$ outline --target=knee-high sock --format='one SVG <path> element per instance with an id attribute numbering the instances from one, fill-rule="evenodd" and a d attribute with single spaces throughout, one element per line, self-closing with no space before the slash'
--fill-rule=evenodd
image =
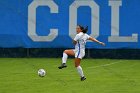
<path id="1" fill-rule="evenodd" d="M 77 70 L 80 75 L 80 77 L 83 77 L 84 76 L 83 71 L 81 66 L 79 66 L 78 65 Z"/>
<path id="2" fill-rule="evenodd" d="M 68 56 L 65 52 L 64 54 L 63 52 L 62 63 L 66 63 L 67 61 Z"/>

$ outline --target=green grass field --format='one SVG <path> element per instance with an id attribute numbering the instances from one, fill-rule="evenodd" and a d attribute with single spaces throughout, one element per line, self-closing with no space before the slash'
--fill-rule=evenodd
<path id="1" fill-rule="evenodd" d="M 83 59 L 81 64 L 82 66 L 87 79 L 86 81 L 81 82 L 78 74 L 76 69 L 74 67 L 73 59 L 68 59 L 67 63 L 68 67 L 64 69 L 60 70 L 56 67 L 60 66 L 61 58 L 57 59 L 53 58 L 0 58 L 0 93 L 140 93 L 140 60 L 121 60 L 101 59 Z M 46 76 L 42 78 L 37 75 L 37 71 L 39 68 L 43 68 L 47 70 L 47 76 Z"/>

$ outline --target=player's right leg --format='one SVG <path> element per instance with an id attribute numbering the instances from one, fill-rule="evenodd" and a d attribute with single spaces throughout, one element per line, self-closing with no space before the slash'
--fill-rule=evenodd
<path id="1" fill-rule="evenodd" d="M 76 67 L 79 74 L 81 78 L 81 82 L 82 81 L 86 80 L 86 77 L 85 77 L 81 66 L 80 65 L 81 59 L 79 58 L 75 58 L 75 67 Z"/>
<path id="2" fill-rule="evenodd" d="M 75 53 L 75 67 L 76 67 L 79 74 L 81 78 L 81 82 L 82 81 L 86 80 L 86 76 L 85 78 L 81 65 L 80 67 L 80 63 L 82 59 L 85 55 L 85 51 L 84 50 L 80 50 L 76 52 Z"/>
<path id="3" fill-rule="evenodd" d="M 73 50 L 74 49 L 68 49 L 70 50 L 66 50 L 63 52 L 62 63 L 58 68 L 61 69 L 67 67 L 66 63 L 67 61 L 68 56 L 75 56 L 75 54 Z"/>

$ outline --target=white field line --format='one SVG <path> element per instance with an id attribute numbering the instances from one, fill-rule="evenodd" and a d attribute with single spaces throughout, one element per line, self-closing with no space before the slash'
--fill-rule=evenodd
<path id="1" fill-rule="evenodd" d="M 87 68 L 95 68 L 104 67 L 112 65 L 123 62 L 122 59 L 121 61 L 117 61 L 112 63 L 102 65 L 90 67 Z"/>

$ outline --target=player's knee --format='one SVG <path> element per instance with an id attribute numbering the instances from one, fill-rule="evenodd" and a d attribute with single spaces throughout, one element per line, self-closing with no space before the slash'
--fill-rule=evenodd
<path id="1" fill-rule="evenodd" d="M 75 67 L 78 68 L 76 67 L 80 66 L 80 64 L 75 62 Z"/>
<path id="2" fill-rule="evenodd" d="M 68 56 L 69 52 L 68 49 L 67 51 L 66 49 L 63 53 L 67 54 Z"/>
<path id="3" fill-rule="evenodd" d="M 76 68 L 81 65 L 75 65 Z"/>
<path id="4" fill-rule="evenodd" d="M 67 54 L 67 50 L 65 50 L 62 52 Z"/>

